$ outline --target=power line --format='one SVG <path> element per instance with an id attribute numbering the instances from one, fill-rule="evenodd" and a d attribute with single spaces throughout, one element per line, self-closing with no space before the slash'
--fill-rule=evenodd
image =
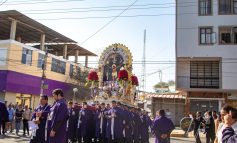
<path id="1" fill-rule="evenodd" d="M 9 0 L 4 0 L 6 1 L 3 1 L 0 5 L 1 6 Z"/>
<path id="2" fill-rule="evenodd" d="M 20 5 L 35 4 L 41 4 L 56 3 L 62 3 L 75 2 L 88 1 L 86 0 L 60 0 L 62 1 L 56 0 L 49 1 L 43 0 L 45 1 L 40 0 L 42 1 L 37 0 L 31 1 L 31 0 L 29 1 L 20 1 L 16 2 L 12 1 L 11 3 L 10 1 L 5 5 Z M 198 3 L 196 2 L 183 2 L 178 4 L 185 4 L 194 3 Z M 157 5 L 172 4 L 177 4 L 175 3 L 160 3 L 162 4 L 157 4 Z"/>
<path id="3" fill-rule="evenodd" d="M 109 21 L 104 25 L 100 28 L 94 33 L 82 42 L 79 44 L 81 45 L 88 41 L 88 40 L 94 36 L 105 28 L 110 24 L 116 19 L 121 16 L 124 12 L 135 4 L 138 0 L 135 0 L 134 2 L 121 12 L 115 17 Z M 74 47 L 73 49 L 68 52 L 69 53 L 75 49 Z"/>
<path id="4" fill-rule="evenodd" d="M 124 10 L 120 8 L 121 9 L 104 9 L 88 10 L 80 10 L 66 11 L 62 11 L 46 12 L 37 12 L 33 13 L 35 12 L 31 13 L 33 12 L 27 13 L 23 13 L 26 14 L 33 14 L 37 15 L 48 14 L 53 14 L 64 13 L 62 14 L 69 13 L 73 13 L 88 12 L 103 12 L 110 11 L 108 12 L 113 11 Z M 131 8 L 127 10 L 144 10 L 151 9 L 166 8 L 171 8 L 169 7 L 143 7 L 139 8 Z"/>
<path id="5" fill-rule="evenodd" d="M 44 0 L 46 1 L 31 2 L 33 1 L 29 2 L 31 1 L 22 1 L 9 3 L 5 4 L 7 5 L 21 5 L 36 4 L 44 4 L 55 3 L 59 3 L 72 2 L 76 2 L 80 1 L 78 2 L 84 1 L 88 1 L 86 0 L 65 0 L 57 1 L 59 0 L 52 1 L 48 1 Z"/>

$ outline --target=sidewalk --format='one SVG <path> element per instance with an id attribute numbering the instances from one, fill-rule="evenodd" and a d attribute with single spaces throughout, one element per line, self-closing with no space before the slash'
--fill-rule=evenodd
<path id="1" fill-rule="evenodd" d="M 185 136 L 185 132 L 179 128 L 176 128 L 171 134 L 171 138 L 178 140 L 182 140 L 186 141 L 195 142 L 194 134 L 193 131 L 188 133 L 188 137 Z M 201 139 L 201 140 L 205 140 L 205 136 L 206 138 L 205 134 L 202 133 L 204 132 L 200 132 L 199 135 Z"/>

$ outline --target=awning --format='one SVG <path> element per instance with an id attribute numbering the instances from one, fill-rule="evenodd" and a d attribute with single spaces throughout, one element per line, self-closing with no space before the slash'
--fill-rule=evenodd
<path id="1" fill-rule="evenodd" d="M 174 99 L 184 99 L 187 97 L 181 94 L 171 93 L 169 94 L 146 94 L 145 96 L 149 98 L 149 97 L 152 98 L 159 98 Z"/>

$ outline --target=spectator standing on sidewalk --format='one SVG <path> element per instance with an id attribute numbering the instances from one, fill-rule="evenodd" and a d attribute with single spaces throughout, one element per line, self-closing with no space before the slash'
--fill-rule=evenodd
<path id="1" fill-rule="evenodd" d="M 14 128 L 14 117 L 15 111 L 12 106 L 12 104 L 9 104 L 8 107 L 7 111 L 8 110 L 9 117 L 9 121 L 7 125 L 7 129 L 11 131 L 10 132 L 11 134 Z"/>
<path id="2" fill-rule="evenodd" d="M 5 135 L 5 129 L 6 121 L 7 123 L 9 119 L 8 118 L 8 113 L 5 103 L 4 103 L 0 101 L 0 136 L 2 132 L 3 135 Z"/>
<path id="3" fill-rule="evenodd" d="M 31 119 L 32 113 L 28 107 L 28 105 L 25 105 L 25 109 L 23 113 L 23 134 L 24 136 L 27 130 L 27 134 L 29 135 L 29 128 L 28 121 Z"/>
<path id="4" fill-rule="evenodd" d="M 15 116 L 15 123 L 16 135 L 18 135 L 21 125 L 22 118 L 24 111 L 22 108 L 22 104 L 21 106 L 20 104 L 18 109 L 16 109 Z"/>
<path id="5" fill-rule="evenodd" d="M 214 120 L 212 116 L 212 112 L 211 111 L 207 111 L 206 113 L 207 117 L 205 125 L 206 137 L 206 143 L 214 143 L 215 137 L 215 125 Z"/>
<path id="6" fill-rule="evenodd" d="M 222 139 L 223 133 L 222 135 L 224 128 L 225 130 L 224 121 L 224 116 L 228 114 L 230 113 L 228 112 L 235 110 L 235 108 L 229 105 L 224 105 L 226 106 L 223 106 L 220 112 L 221 113 L 221 117 L 222 123 L 220 123 L 217 130 L 216 135 L 215 143 L 222 143 Z M 237 123 L 234 124 L 230 126 L 234 129 L 235 133 L 237 133 Z"/>
<path id="7" fill-rule="evenodd" d="M 172 121 L 166 117 L 165 116 L 165 112 L 164 110 L 160 110 L 159 109 L 158 114 L 159 117 L 154 120 L 153 124 L 153 128 L 154 134 L 155 132 L 156 139 L 155 143 L 170 143 L 170 136 L 171 132 L 175 129 L 175 127 Z"/>
<path id="8" fill-rule="evenodd" d="M 225 130 L 224 128 L 223 133 L 222 142 L 225 143 L 236 143 L 237 141 L 237 135 L 233 128 L 232 127 L 235 123 L 236 125 L 237 119 L 237 110 L 235 109 L 231 111 L 230 112 L 230 113 L 224 116 L 224 124 Z"/>
<path id="9" fill-rule="evenodd" d="M 199 134 L 199 130 L 202 124 L 205 124 L 205 121 L 203 117 L 202 118 L 202 113 L 198 111 L 196 114 L 197 115 L 193 118 L 194 126 L 194 136 L 196 140 L 196 143 L 201 143 L 200 137 Z"/>

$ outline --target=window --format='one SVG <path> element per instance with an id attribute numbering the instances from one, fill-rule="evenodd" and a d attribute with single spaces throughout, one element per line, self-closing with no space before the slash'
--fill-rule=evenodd
<path id="1" fill-rule="evenodd" d="M 199 15 L 211 15 L 212 13 L 212 4 L 211 0 L 199 0 Z"/>
<path id="2" fill-rule="evenodd" d="M 219 14 L 237 14 L 237 0 L 219 0 Z"/>
<path id="3" fill-rule="evenodd" d="M 59 73 L 65 74 L 66 63 L 57 59 L 53 58 L 52 59 L 51 71 L 53 71 Z"/>
<path id="4" fill-rule="evenodd" d="M 72 77 L 74 72 L 74 65 L 70 64 L 70 69 L 69 76 Z"/>
<path id="5" fill-rule="evenodd" d="M 31 50 L 24 48 L 23 47 L 22 56 L 22 64 L 31 65 L 32 63 L 32 50 Z"/>
<path id="6" fill-rule="evenodd" d="M 213 43 L 212 40 L 212 28 L 210 27 L 206 28 L 208 27 L 202 27 L 204 28 L 200 28 L 200 44 L 212 44 Z"/>
<path id="7" fill-rule="evenodd" d="M 0 66 L 6 65 L 7 53 L 7 48 L 0 48 Z"/>
<path id="8" fill-rule="evenodd" d="M 39 53 L 38 56 L 38 62 L 37 67 L 43 69 L 44 60 L 44 56 L 46 55 Z"/>
<path id="9" fill-rule="evenodd" d="M 237 26 L 235 27 L 219 27 L 219 43 L 222 44 L 237 44 Z"/>
<path id="10" fill-rule="evenodd" d="M 219 61 L 191 61 L 190 70 L 190 87 L 193 88 L 219 88 Z"/>

